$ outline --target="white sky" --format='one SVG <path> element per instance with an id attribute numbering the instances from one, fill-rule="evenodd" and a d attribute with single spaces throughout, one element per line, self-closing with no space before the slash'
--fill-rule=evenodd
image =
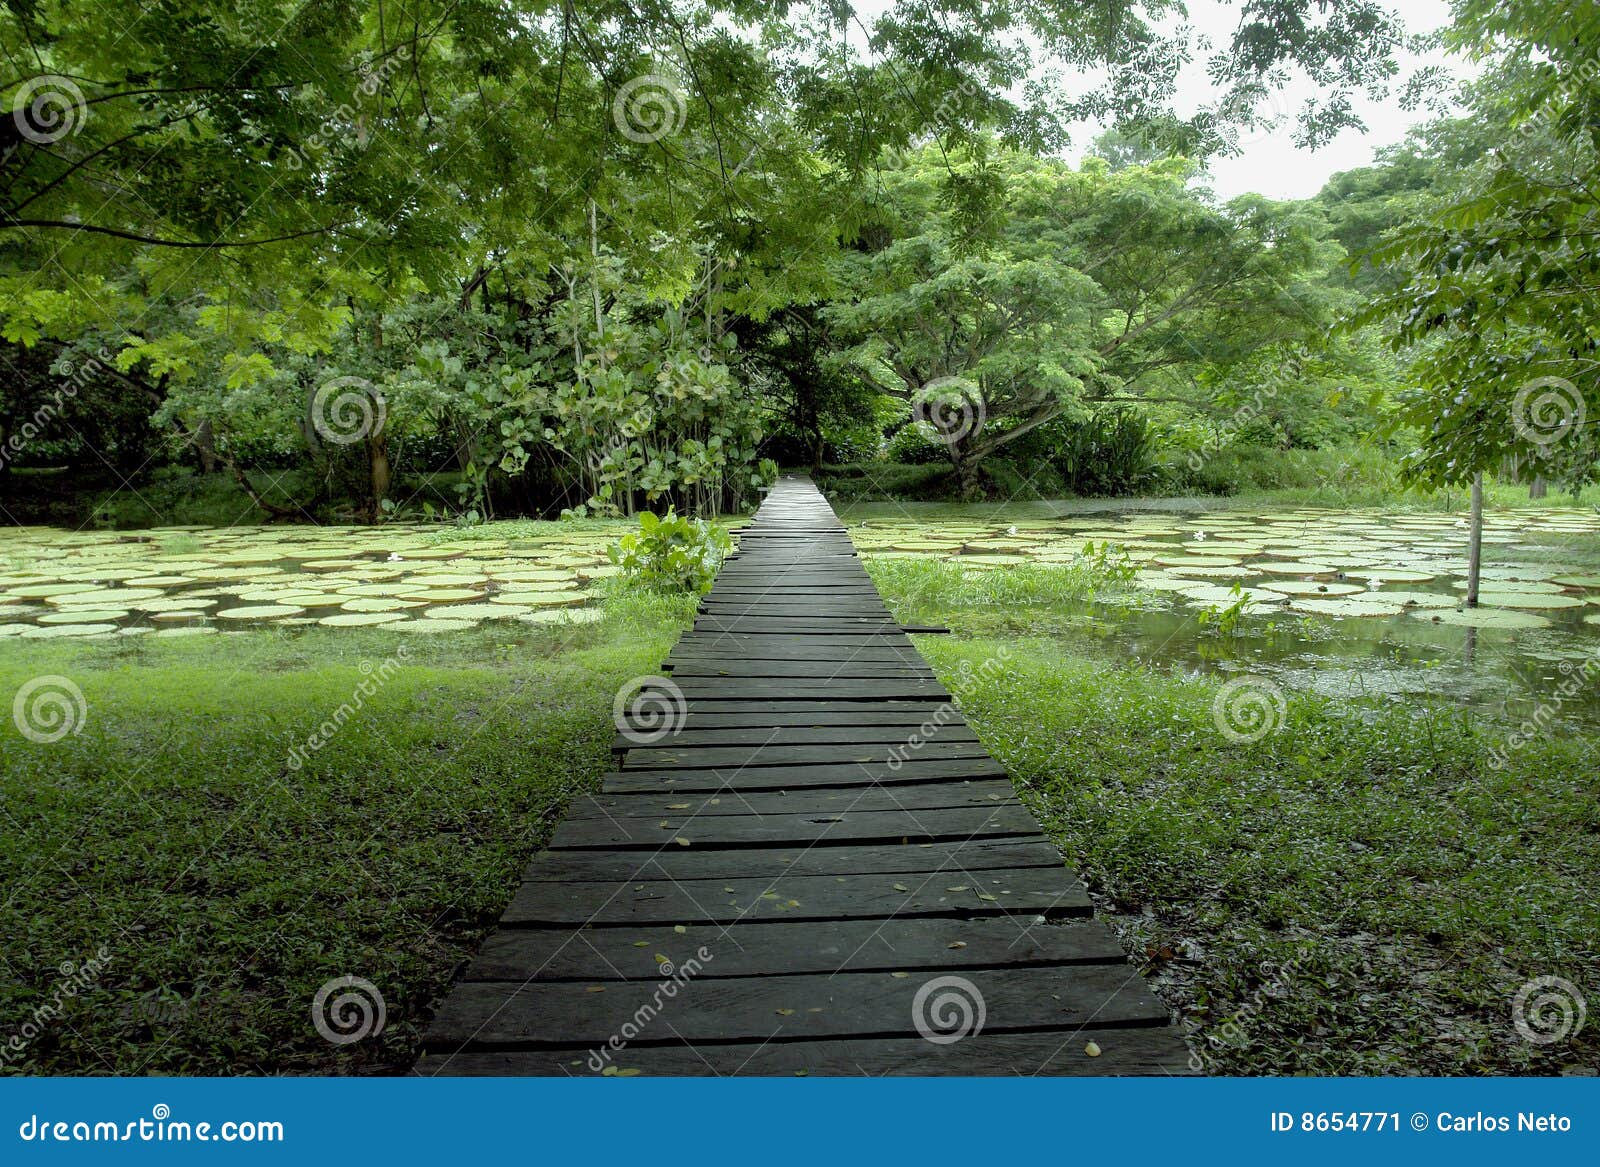
<path id="1" fill-rule="evenodd" d="M 1409 129 L 1433 116 L 1427 110 L 1402 110 L 1398 94 L 1406 78 L 1423 65 L 1443 65 L 1458 78 L 1470 75 L 1470 67 L 1460 60 L 1437 52 L 1422 56 L 1402 52 L 1390 96 L 1378 102 L 1356 94 L 1352 104 L 1367 130 L 1348 130 L 1317 151 L 1297 149 L 1293 142 L 1293 115 L 1317 89 L 1301 74 L 1276 96 L 1271 108 L 1287 112 L 1275 130 L 1257 129 L 1239 155 L 1213 160 L 1208 183 L 1222 200 L 1251 191 L 1282 199 L 1312 197 L 1333 173 L 1370 164 L 1376 149 L 1403 141 Z M 1216 96 L 1216 90 L 1205 73 L 1206 56 L 1229 45 L 1238 22 L 1242 0 L 1186 0 L 1187 22 L 1196 34 L 1210 38 L 1212 50 L 1195 52 L 1195 60 L 1180 74 L 1176 104 L 1180 113 L 1190 113 Z M 1449 0 L 1388 0 L 1387 7 L 1400 16 L 1408 34 L 1432 32 L 1450 22 Z M 1074 162 L 1088 150 L 1101 127 L 1086 123 L 1072 127 L 1072 143 L 1065 155 Z M 891 5 L 892 0 L 857 0 L 855 10 L 865 26 Z M 1086 86 L 1103 78 L 1085 77 Z M 850 39 L 860 41 L 859 29 Z"/>
<path id="2" fill-rule="evenodd" d="M 1425 64 L 1443 65 L 1459 77 L 1469 72 L 1461 60 L 1436 52 L 1423 57 L 1408 53 L 1399 57 L 1400 72 L 1387 99 L 1378 103 L 1359 96 L 1354 102 L 1356 112 L 1367 126 L 1366 132 L 1347 130 L 1326 146 L 1315 151 L 1297 149 L 1293 143 L 1293 117 L 1283 117 L 1276 131 L 1257 130 L 1259 136 L 1245 144 L 1240 155 L 1215 160 L 1210 167 L 1212 188 L 1224 199 L 1251 191 L 1277 198 L 1303 198 L 1313 196 L 1333 173 L 1370 164 L 1377 148 L 1402 142 L 1410 128 L 1429 119 L 1427 110 L 1402 110 L 1397 94 L 1405 78 Z M 1188 0 L 1190 24 L 1221 46 L 1226 44 L 1238 19 L 1238 7 L 1213 0 Z M 1390 0 L 1390 7 L 1403 18 L 1408 33 L 1430 32 L 1449 24 L 1448 0 Z M 1200 60 L 1180 74 L 1179 95 L 1182 109 L 1201 102 L 1213 92 Z M 1297 111 L 1308 96 L 1316 96 L 1316 89 L 1304 76 L 1293 79 L 1274 108 Z"/>

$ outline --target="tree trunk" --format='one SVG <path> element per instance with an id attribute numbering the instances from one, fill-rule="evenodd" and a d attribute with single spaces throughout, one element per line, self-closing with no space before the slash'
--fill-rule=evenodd
<path id="1" fill-rule="evenodd" d="M 194 433 L 194 443 L 200 461 L 202 472 L 207 475 L 215 473 L 218 467 L 218 461 L 215 444 L 214 430 L 210 418 L 201 421 Z"/>
<path id="2" fill-rule="evenodd" d="M 1476 608 L 1478 604 L 1481 561 L 1483 502 L 1482 484 L 1483 476 L 1481 471 L 1472 479 L 1469 526 L 1468 573 L 1466 604 L 1467 608 Z"/>
<path id="3" fill-rule="evenodd" d="M 957 446 L 952 446 L 951 455 L 960 490 L 962 501 L 979 501 L 983 496 L 978 460 L 968 455 Z"/>
<path id="4" fill-rule="evenodd" d="M 387 450 L 386 435 L 380 430 L 375 434 L 369 435 L 366 442 L 369 462 L 370 522 L 377 523 L 382 516 L 382 505 L 390 487 L 391 471 Z"/>
<path id="5" fill-rule="evenodd" d="M 1547 483 L 1543 476 L 1536 474 L 1529 487 L 1529 499 L 1536 500 L 1544 499 L 1547 495 Z"/>

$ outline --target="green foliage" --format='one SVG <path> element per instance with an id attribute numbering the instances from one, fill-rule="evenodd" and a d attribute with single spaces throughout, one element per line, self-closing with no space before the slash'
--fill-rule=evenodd
<path id="1" fill-rule="evenodd" d="M 1250 598 L 1243 593 L 1242 586 L 1236 582 L 1230 589 L 1232 600 L 1227 605 L 1215 604 L 1200 608 L 1196 614 L 1196 622 L 1205 633 L 1223 638 L 1232 637 L 1241 629 Z"/>
<path id="2" fill-rule="evenodd" d="M 9 717 L 0 722 L 0 813 L 31 825 L 0 848 L 0 872 L 12 894 L 0 949 L 9 972 L 0 985 L 0 1016 L 22 1019 L 49 1002 L 59 963 L 110 947 L 111 969 L 13 1062 L 25 1073 L 201 1074 L 405 1072 L 414 1062 L 431 1012 L 502 912 L 520 873 L 574 793 L 595 787 L 607 766 L 612 696 L 625 679 L 654 669 L 693 612 L 683 599 L 639 593 L 609 598 L 605 623 L 554 632 L 507 621 L 444 637 L 412 637 L 359 629 L 264 632 L 163 641 L 145 637 L 72 644 L 7 641 L 0 645 L 0 683 L 8 693 L 41 672 L 69 675 L 85 694 L 91 713 L 81 732 L 46 746 L 22 739 Z M 374 982 L 385 997 L 388 1024 L 380 1038 L 332 1047 L 310 1027 L 306 1008 L 320 985 L 353 969 Z M 287 753 L 377 675 L 386 680 L 327 743 L 291 770 Z M 67 837 L 94 859 L 75 870 L 73 894 L 26 874 L 43 868 Z"/>
<path id="3" fill-rule="evenodd" d="M 661 518 L 648 511 L 639 515 L 639 532 L 626 535 L 608 552 L 612 562 L 622 568 L 623 579 L 631 585 L 657 591 L 701 594 L 709 590 L 724 558 L 733 545 L 727 530 L 702 520 L 682 517 L 670 510 Z"/>
<path id="4" fill-rule="evenodd" d="M 1554 481 L 1575 485 L 1595 479 L 1600 455 L 1589 419 L 1600 415 L 1600 391 L 1592 299 L 1600 274 L 1600 142 L 1600 88 L 1591 54 L 1600 28 L 1600 10 L 1545 0 L 1505 6 L 1470 0 L 1460 6 L 1450 40 L 1485 63 L 1484 75 L 1468 90 L 1472 117 L 1433 128 L 1434 150 L 1443 153 L 1464 140 L 1479 145 L 1477 155 L 1422 211 L 1392 231 L 1372 255 L 1397 273 L 1392 288 L 1357 318 L 1389 325 L 1393 344 L 1407 356 L 1417 389 L 1405 401 L 1405 417 L 1424 437 L 1407 472 L 1428 483 L 1459 483 L 1508 460 Z"/>
<path id="5" fill-rule="evenodd" d="M 1046 640 L 988 641 L 938 636 L 918 645 L 948 684 L 1000 651 L 1008 654 L 1005 674 L 962 695 L 963 712 L 1017 781 L 1021 795 L 1102 896 L 1135 925 L 1131 940 L 1158 967 L 1210 1070 L 1227 1073 L 1406 1074 L 1553 1073 L 1600 1057 L 1600 1037 L 1588 1032 L 1554 1047 L 1517 1039 L 1506 1004 L 1519 985 L 1534 976 L 1559 975 L 1580 982 L 1594 964 L 1600 921 L 1589 888 L 1600 876 L 1600 803 L 1585 777 L 1593 739 L 1538 735 L 1497 769 L 1489 763 L 1498 733 L 1449 707 L 1400 708 L 1292 693 L 1281 725 L 1257 743 L 1237 745 L 1218 732 L 1213 710 L 1219 683 L 1075 655 Z M 1443 1017 L 1453 1040 L 1438 1041 Z"/>

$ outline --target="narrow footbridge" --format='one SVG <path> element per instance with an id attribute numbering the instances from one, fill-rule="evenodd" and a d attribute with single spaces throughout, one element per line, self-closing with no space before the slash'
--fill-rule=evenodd
<path id="1" fill-rule="evenodd" d="M 1187 1073 L 1187 1048 L 1107 925 L 1092 918 L 1090 900 L 876 592 L 839 520 L 810 481 L 788 477 L 777 482 L 665 666 L 671 681 L 624 698 L 617 766 L 599 794 L 581 796 L 529 867 L 498 928 L 439 1009 L 416 1072 L 427 1075 L 1120 1074 Z"/>

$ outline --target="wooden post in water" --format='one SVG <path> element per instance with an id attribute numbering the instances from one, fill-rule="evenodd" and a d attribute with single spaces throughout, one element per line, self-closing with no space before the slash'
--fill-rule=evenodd
<path id="1" fill-rule="evenodd" d="M 1466 603 L 1467 608 L 1474 608 L 1478 606 L 1481 558 L 1483 504 L 1483 476 L 1480 470 L 1472 479 L 1470 502 L 1468 565 L 1468 577 Z"/>

